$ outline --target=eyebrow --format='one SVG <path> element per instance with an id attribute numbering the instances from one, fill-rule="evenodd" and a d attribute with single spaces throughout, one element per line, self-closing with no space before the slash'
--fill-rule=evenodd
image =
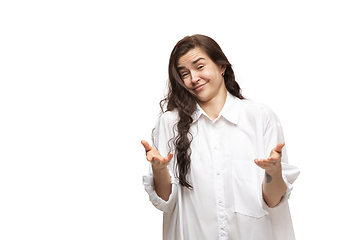
<path id="1" fill-rule="evenodd" d="M 201 60 L 205 60 L 205 58 L 201 57 L 199 57 L 199 58 L 193 61 L 192 64 L 193 65 L 197 63 L 197 62 Z M 185 67 L 183 66 L 178 66 L 179 71 L 180 70 L 185 69 Z"/>

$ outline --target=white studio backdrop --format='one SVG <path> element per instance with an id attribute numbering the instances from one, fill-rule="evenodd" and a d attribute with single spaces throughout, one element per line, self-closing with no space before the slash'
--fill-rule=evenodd
<path id="1" fill-rule="evenodd" d="M 297 239 L 359 239 L 355 217 L 360 213 L 357 206 L 360 122 L 358 88 L 360 77 L 360 10 L 358 1 L 279 1 L 71 1 L 13 1 L 0 2 L 0 239 L 143 239 L 154 240 L 161 239 L 163 214 L 152 206 L 142 184 L 142 177 L 149 169 L 139 140 L 149 140 L 160 110 L 159 103 L 166 90 L 168 58 L 173 47 L 184 36 L 198 33 L 208 35 L 217 41 L 232 64 L 243 93 L 248 99 L 267 104 L 276 112 L 283 125 L 290 163 L 299 167 L 302 172 L 294 186 L 290 204 Z"/>

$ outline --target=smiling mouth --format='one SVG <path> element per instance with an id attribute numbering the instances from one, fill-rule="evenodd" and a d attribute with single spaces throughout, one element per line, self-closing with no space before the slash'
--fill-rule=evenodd
<path id="1" fill-rule="evenodd" d="M 203 83 L 205 84 L 202 84 L 194 88 L 195 91 L 199 91 L 203 89 L 207 83 Z"/>

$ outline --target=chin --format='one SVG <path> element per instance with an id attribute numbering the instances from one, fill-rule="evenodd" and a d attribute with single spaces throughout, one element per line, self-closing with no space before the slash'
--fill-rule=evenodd
<path id="1" fill-rule="evenodd" d="M 196 96 L 197 100 L 201 102 L 207 102 L 211 99 L 210 96 L 204 94 L 200 94 Z"/>

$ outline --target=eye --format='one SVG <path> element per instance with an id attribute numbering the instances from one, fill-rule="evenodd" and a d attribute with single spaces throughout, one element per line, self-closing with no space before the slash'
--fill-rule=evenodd
<path id="1" fill-rule="evenodd" d="M 187 72 L 183 72 L 185 73 L 181 73 L 181 77 L 183 78 L 185 78 L 190 74 Z"/>
<path id="2" fill-rule="evenodd" d="M 199 65 L 197 69 L 200 70 L 204 68 L 204 65 Z"/>

